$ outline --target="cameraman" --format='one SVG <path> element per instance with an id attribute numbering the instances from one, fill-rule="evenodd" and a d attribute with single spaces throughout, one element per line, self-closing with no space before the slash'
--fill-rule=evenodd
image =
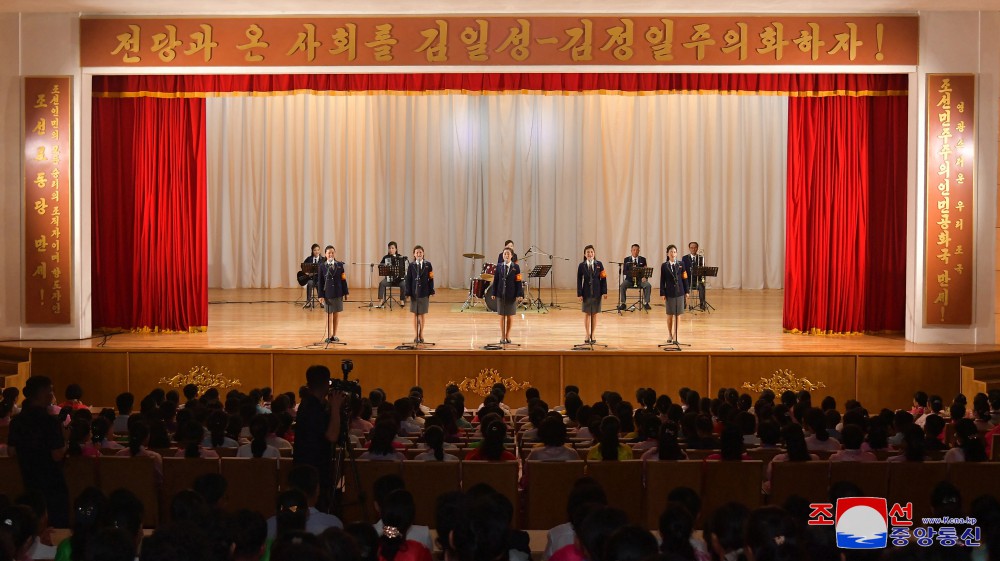
<path id="1" fill-rule="evenodd" d="M 293 456 L 294 465 L 310 465 L 315 467 L 320 475 L 320 498 L 316 508 L 325 512 L 329 509 L 333 486 L 331 468 L 334 444 L 340 440 L 342 412 L 345 396 L 342 392 L 331 390 L 331 380 L 330 371 L 326 366 L 314 365 L 306 370 L 306 386 L 308 390 L 302 397 L 296 418 L 295 437 Z"/>

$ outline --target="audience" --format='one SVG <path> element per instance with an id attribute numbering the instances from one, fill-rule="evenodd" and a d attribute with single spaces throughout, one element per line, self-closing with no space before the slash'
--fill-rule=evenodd
<path id="1" fill-rule="evenodd" d="M 24 385 L 24 408 L 16 413 L 14 392 L 5 391 L 0 411 L 10 423 L 10 448 L 18 459 L 27 491 L 14 505 L 0 495 L 0 559 L 53 558 L 62 561 L 110 560 L 143 559 L 239 560 L 274 559 L 357 561 L 430 561 L 432 544 L 428 527 L 415 525 L 418 506 L 398 475 L 384 476 L 374 483 L 377 524 L 350 524 L 321 510 L 320 472 L 310 465 L 297 465 L 286 473 L 272 519 L 248 511 L 226 514 L 227 482 L 219 473 L 200 476 L 189 489 L 161 497 L 165 515 L 152 535 L 143 540 L 142 517 L 147 507 L 128 491 L 116 490 L 107 498 L 96 488 L 85 489 L 74 501 L 70 518 L 61 455 L 98 458 L 102 449 L 118 447 L 116 427 L 128 432 L 128 443 L 117 455 L 151 457 L 157 483 L 162 483 L 161 448 L 178 457 L 217 458 L 226 446 L 240 458 L 280 458 L 278 447 L 292 446 L 293 397 L 258 389 L 249 395 L 184 388 L 184 404 L 177 392 L 154 391 L 142 399 L 138 414 L 131 411 L 136 397 L 126 392 L 116 398 L 117 415 L 110 409 L 94 413 L 82 403 L 83 387 L 69 389 L 58 416 L 52 412 L 52 383 L 36 375 Z M 566 461 L 580 458 L 569 442 L 588 441 L 588 461 L 620 461 L 636 456 L 655 461 L 684 460 L 689 450 L 706 450 L 692 457 L 736 461 L 763 459 L 766 464 L 763 491 L 769 492 L 773 461 L 876 462 L 896 445 L 900 452 L 889 461 L 986 462 L 987 446 L 1000 418 L 1000 391 L 975 395 L 968 419 L 966 398 L 959 394 L 946 414 L 941 398 L 916 392 L 912 411 L 883 410 L 871 416 L 856 399 L 847 401 L 842 415 L 834 399 L 825 395 L 819 408 L 812 407 L 809 392 L 762 393 L 757 400 L 728 387 L 706 398 L 684 387 L 679 405 L 648 387 L 636 391 L 637 410 L 616 392 L 605 392 L 598 403 L 584 404 L 577 388 L 567 388 L 561 413 L 551 410 L 534 390 L 513 415 L 529 414 L 524 425 L 503 406 L 506 390 L 498 386 L 484 399 L 478 431 L 467 421 L 462 395 L 453 387 L 435 409 L 423 405 L 423 391 L 414 387 L 408 396 L 389 402 L 382 390 L 351 399 L 352 420 L 344 432 L 367 444 L 366 459 L 401 461 L 407 456 L 426 461 L 459 461 L 453 450 L 469 451 L 466 461 Z M 705 513 L 704 536 L 694 531 L 702 507 L 696 490 L 675 488 L 659 518 L 659 543 L 648 530 L 630 524 L 624 512 L 608 507 L 604 490 L 592 479 L 580 478 L 569 493 L 564 522 L 548 530 L 544 561 L 640 561 L 660 553 L 660 560 L 840 559 L 831 531 L 805 526 L 809 504 L 798 498 L 751 511 L 734 502 Z M 439 546 L 449 561 L 527 560 L 527 539 L 512 524 L 517 517 L 512 502 L 486 485 L 440 496 L 435 511 Z M 986 543 L 1000 548 L 1000 503 L 989 497 L 976 498 L 966 511 L 954 481 L 937 485 L 929 499 L 936 516 L 978 515 Z M 830 497 L 864 496 L 852 482 L 831 484 Z M 50 526 L 63 527 L 72 519 L 71 536 L 53 547 Z M 418 434 L 427 451 L 417 449 L 399 434 Z M 954 442 L 943 442 L 947 428 Z"/>

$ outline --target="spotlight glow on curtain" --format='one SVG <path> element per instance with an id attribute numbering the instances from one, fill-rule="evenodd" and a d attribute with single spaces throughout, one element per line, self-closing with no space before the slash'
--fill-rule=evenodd
<path id="1" fill-rule="evenodd" d="M 93 117 L 94 158 L 93 173 L 93 310 L 95 327 L 158 331 L 195 331 L 207 328 L 207 238 L 205 142 L 205 100 L 136 98 L 116 100 L 95 99 Z"/>

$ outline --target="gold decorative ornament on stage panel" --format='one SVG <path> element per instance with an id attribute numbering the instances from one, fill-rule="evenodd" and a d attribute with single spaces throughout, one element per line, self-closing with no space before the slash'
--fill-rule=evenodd
<path id="1" fill-rule="evenodd" d="M 466 377 L 460 382 L 449 381 L 448 384 L 456 384 L 462 392 L 471 392 L 484 397 L 490 394 L 494 385 L 498 383 L 502 383 L 508 392 L 522 390 L 531 387 L 530 382 L 518 382 L 510 377 L 504 378 L 497 369 L 489 368 L 480 371 L 478 375 L 474 378 Z"/>
<path id="2" fill-rule="evenodd" d="M 233 378 L 231 379 L 222 374 L 215 374 L 206 366 L 194 366 L 185 374 L 178 373 L 172 377 L 168 378 L 165 377 L 160 379 L 159 384 L 178 388 L 182 388 L 189 384 L 195 384 L 198 388 L 198 393 L 201 394 L 212 387 L 221 390 L 229 389 L 241 386 L 241 380 Z"/>
<path id="3" fill-rule="evenodd" d="M 741 388 L 759 393 L 766 389 L 770 389 L 778 395 L 786 391 L 794 391 L 796 392 L 804 390 L 811 391 L 826 387 L 825 383 L 820 381 L 815 382 L 803 377 L 799 377 L 789 369 L 778 369 L 768 378 L 762 378 L 757 382 L 753 383 L 749 382 L 744 382 Z"/>

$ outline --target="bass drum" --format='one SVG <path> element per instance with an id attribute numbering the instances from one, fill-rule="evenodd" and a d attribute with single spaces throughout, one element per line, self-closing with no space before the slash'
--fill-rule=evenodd
<path id="1" fill-rule="evenodd" d="M 497 303 L 494 297 L 494 290 L 496 285 L 491 283 L 486 289 L 484 294 L 484 298 L 487 309 L 493 312 L 497 312 Z"/>
<path id="2" fill-rule="evenodd" d="M 487 289 L 491 284 L 490 282 L 480 279 L 476 278 L 471 280 L 471 291 L 474 296 L 481 299 L 484 298 Z"/>

